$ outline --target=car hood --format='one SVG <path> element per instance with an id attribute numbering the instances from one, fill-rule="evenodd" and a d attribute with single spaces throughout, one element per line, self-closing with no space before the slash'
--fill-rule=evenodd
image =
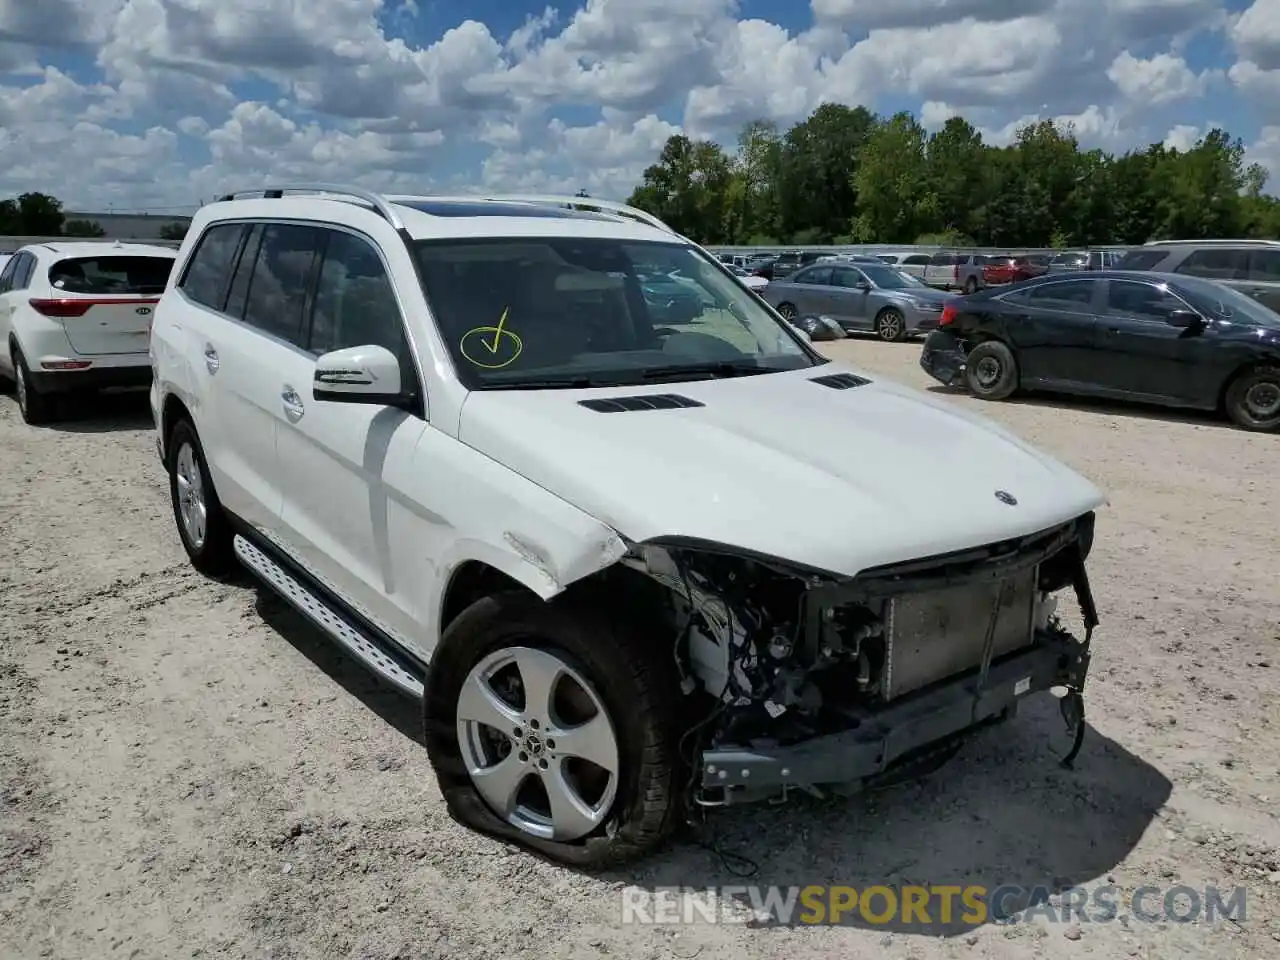
<path id="1" fill-rule="evenodd" d="M 1078 516 L 1105 503 L 1101 492 L 1087 480 L 991 422 L 922 393 L 879 379 L 841 391 L 815 382 L 813 378 L 860 371 L 831 362 L 816 368 L 740 378 L 588 390 L 477 391 L 469 395 L 461 411 L 460 434 L 462 441 L 598 519 L 632 541 L 676 536 L 710 541 L 844 575 L 884 564 L 922 558 L 1037 532 Z M 702 406 L 600 412 L 581 405 L 582 400 L 676 394 Z M 996 491 L 1012 495 L 1015 505 L 1005 504 Z"/>

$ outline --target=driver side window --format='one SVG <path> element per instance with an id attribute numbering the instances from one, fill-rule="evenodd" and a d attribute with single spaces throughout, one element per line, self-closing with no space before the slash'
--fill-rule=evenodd
<path id="1" fill-rule="evenodd" d="M 833 285 L 844 288 L 855 289 L 866 282 L 866 277 L 858 270 L 851 268 L 838 268 L 833 271 Z"/>
<path id="2" fill-rule="evenodd" d="M 379 254 L 369 242 L 346 232 L 330 230 L 324 247 L 315 297 L 308 349 L 316 355 L 353 346 L 374 345 L 383 346 L 402 359 L 407 356 L 403 322 L 393 288 Z"/>
<path id="3" fill-rule="evenodd" d="M 1188 309 L 1181 301 L 1171 294 L 1151 284 L 1133 281 L 1112 280 L 1109 286 L 1107 300 L 1108 314 L 1115 316 L 1164 323 L 1174 311 Z"/>

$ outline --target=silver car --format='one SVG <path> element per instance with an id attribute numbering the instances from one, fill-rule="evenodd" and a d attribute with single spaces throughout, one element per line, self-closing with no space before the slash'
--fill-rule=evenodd
<path id="1" fill-rule="evenodd" d="M 833 317 L 848 332 L 872 331 L 884 341 L 898 341 L 936 328 L 943 306 L 953 296 L 929 287 L 919 280 L 888 265 L 816 263 L 781 280 L 770 282 L 763 292 L 764 298 L 788 321 L 805 314 Z"/>

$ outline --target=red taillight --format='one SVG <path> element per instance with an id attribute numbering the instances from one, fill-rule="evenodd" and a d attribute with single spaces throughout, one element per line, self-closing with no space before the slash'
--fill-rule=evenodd
<path id="1" fill-rule="evenodd" d="M 948 303 L 944 305 L 938 323 L 939 327 L 948 325 L 952 323 L 956 320 L 958 313 L 956 306 L 952 303 Z"/>
<path id="2" fill-rule="evenodd" d="M 33 298 L 28 301 L 32 307 L 44 316 L 52 318 L 74 318 L 83 316 L 94 305 L 94 301 L 85 299 L 47 299 Z"/>
<path id="3" fill-rule="evenodd" d="M 76 318 L 84 316 L 93 306 L 119 306 L 152 307 L 159 302 L 159 298 L 152 297 L 144 298 L 86 298 L 31 298 L 28 303 L 43 316 L 58 319 Z"/>

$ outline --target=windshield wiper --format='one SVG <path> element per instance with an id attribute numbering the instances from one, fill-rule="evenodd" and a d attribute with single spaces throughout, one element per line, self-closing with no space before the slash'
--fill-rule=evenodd
<path id="1" fill-rule="evenodd" d="M 494 390 L 566 389 L 583 389 L 597 387 L 606 387 L 618 385 L 617 381 L 583 376 L 565 376 L 505 381 L 499 380 L 482 381 L 479 389 Z"/>
<path id="2" fill-rule="evenodd" d="M 772 371 L 754 362 L 732 361 L 721 361 L 716 363 L 696 364 L 666 367 L 644 371 L 642 375 L 644 381 L 673 380 L 704 377 L 726 378 L 767 373 Z"/>

